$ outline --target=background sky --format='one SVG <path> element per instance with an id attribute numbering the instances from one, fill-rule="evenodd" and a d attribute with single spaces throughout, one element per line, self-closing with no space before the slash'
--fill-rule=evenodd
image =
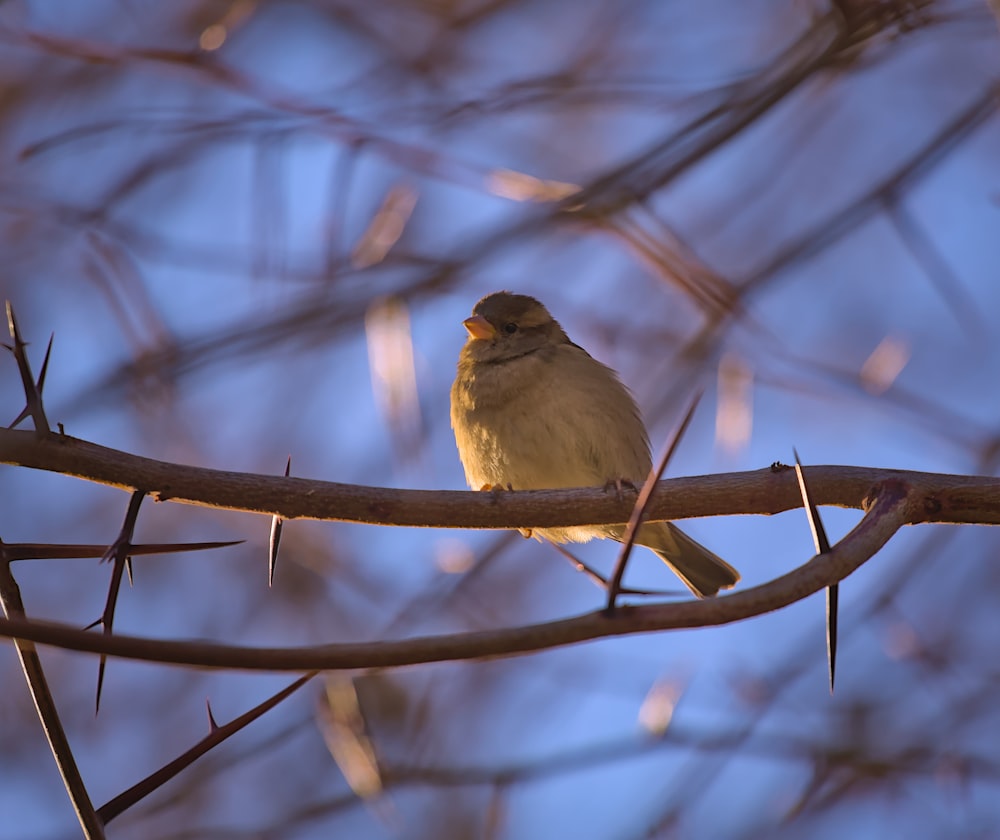
<path id="1" fill-rule="evenodd" d="M 293 475 L 341 482 L 432 489 L 465 487 L 448 420 L 448 396 L 467 316 L 478 297 L 502 287 L 541 298 L 575 341 L 620 372 L 642 406 L 657 455 L 698 387 L 706 393 L 669 473 L 683 475 L 758 469 L 799 452 L 805 462 L 996 475 L 1000 424 L 998 27 L 985 2 L 644 2 L 337 0 L 326 2 L 7 2 L 0 4 L 0 293 L 14 304 L 37 371 L 50 332 L 56 335 L 45 393 L 48 416 L 75 436 L 144 456 L 222 469 L 279 474 L 291 453 Z M 837 694 L 827 685 L 822 597 L 734 626 L 602 641 L 508 660 L 454 663 L 352 675 L 385 790 L 367 803 L 355 795 L 324 739 L 317 712 L 323 687 L 311 685 L 111 824 L 110 836 L 123 838 L 354 837 L 988 837 L 1000 818 L 996 655 L 1000 536 L 983 526 L 908 528 L 843 585 Z M 123 590 L 114 626 L 122 634 L 273 645 L 387 639 L 517 625 L 595 610 L 604 594 L 548 546 L 502 533 L 288 522 L 274 588 L 266 587 L 267 518 L 146 502 L 136 531 L 138 541 L 246 540 L 220 552 L 137 559 L 135 587 Z M 96 659 L 45 649 L 42 657 L 89 792 L 98 806 L 171 759 L 205 734 L 204 699 L 223 722 L 289 683 L 288 677 L 206 672 L 111 661 L 95 719 Z M 0 839 L 73 837 L 75 822 L 9 645 L 0 650 Z M 129 501 L 122 491 L 7 466 L 0 470 L 0 536 L 7 542 L 111 542 Z M 813 545 L 801 510 L 778 516 L 689 520 L 684 529 L 742 570 L 746 587 L 767 581 L 809 559 Z M 101 614 L 110 568 L 82 559 L 16 564 L 28 615 L 85 626 Z M 683 591 L 660 562 L 640 550 L 629 567 L 629 585 Z M 0 398 L 12 420 L 24 404 L 16 369 L 0 366 Z M 574 550 L 607 574 L 617 547 L 595 542 Z M 842 537 L 861 514 L 824 508 L 830 538 Z"/>

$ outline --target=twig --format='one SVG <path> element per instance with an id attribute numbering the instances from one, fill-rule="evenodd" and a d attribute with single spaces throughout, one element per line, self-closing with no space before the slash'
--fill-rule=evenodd
<path id="1" fill-rule="evenodd" d="M 303 676 L 274 695 L 223 726 L 216 725 L 209 706 L 210 733 L 175 759 L 101 806 L 98 813 L 106 824 L 143 798 L 161 787 L 213 748 L 263 715 L 299 689 L 315 676 L 316 671 Z"/>
<path id="2" fill-rule="evenodd" d="M 563 545 L 549 541 L 550 545 L 566 558 L 577 571 L 582 573 L 597 586 L 606 592 L 610 583 L 601 574 L 578 558 Z M 650 590 L 625 587 L 619 587 L 619 594 L 645 597 L 668 596 L 675 594 L 665 590 Z"/>
<path id="3" fill-rule="evenodd" d="M 86 838 L 96 840 L 105 836 L 102 823 L 94 808 L 81 776 L 60 719 L 34 644 L 29 640 L 15 639 L 14 644 L 38 717 L 66 789 Z M 21 621 L 25 621 L 25 611 L 19 588 L 10 570 L 8 559 L 0 555 L 0 601 L 7 621 L 15 617 Z"/>

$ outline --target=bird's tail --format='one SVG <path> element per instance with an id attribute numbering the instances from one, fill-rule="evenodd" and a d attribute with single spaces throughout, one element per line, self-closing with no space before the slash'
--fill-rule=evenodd
<path id="1" fill-rule="evenodd" d="M 721 589 L 730 589 L 741 579 L 737 570 L 706 548 L 691 538 L 670 522 L 645 523 L 639 530 L 636 543 L 651 549 L 665 562 L 698 597 L 714 596 Z"/>

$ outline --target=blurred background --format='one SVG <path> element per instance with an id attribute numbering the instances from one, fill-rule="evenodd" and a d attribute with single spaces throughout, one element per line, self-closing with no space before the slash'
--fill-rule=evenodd
<path id="1" fill-rule="evenodd" d="M 171 2 L 8 0 L 0 5 L 0 293 L 14 304 L 37 372 L 49 334 L 56 333 L 45 394 L 50 422 L 81 438 L 160 460 L 280 475 L 290 453 L 293 475 L 350 483 L 433 489 L 465 487 L 448 420 L 448 394 L 467 316 L 478 297 L 502 287 L 541 298 L 575 341 L 621 373 L 643 407 L 657 456 L 697 388 L 706 394 L 669 473 L 676 475 L 759 469 L 798 450 L 805 462 L 996 475 L 1000 450 L 1000 232 L 1000 57 L 997 21 L 984 0 L 615 2 L 608 0 L 186 0 Z M 827 691 L 822 596 L 737 626 L 610 640 L 506 660 L 451 663 L 316 681 L 111 824 L 112 838 L 375 838 L 992 836 L 1000 820 L 999 533 L 982 526 L 909 528 L 843 585 L 837 694 Z M 550 547 L 509 534 L 287 522 L 274 588 L 267 588 L 267 518 L 147 502 L 138 517 L 137 542 L 246 539 L 218 552 L 135 559 L 135 587 L 122 590 L 116 632 L 270 646 L 387 639 L 518 625 L 595 610 L 604 594 Z M 222 723 L 291 682 L 289 676 L 212 673 L 111 660 L 95 718 L 96 659 L 45 648 L 42 656 L 90 795 L 98 806 L 177 755 L 206 733 L 205 699 Z M 39 840 L 74 836 L 78 829 L 9 644 L 0 649 L 0 837 Z M 52 474 L 0 468 L 0 536 L 7 542 L 112 542 L 127 508 L 127 493 Z M 684 529 L 740 568 L 749 587 L 796 567 L 814 553 L 803 513 L 688 521 Z M 101 615 L 111 567 L 83 559 L 16 564 L 28 614 L 85 626 Z M 649 552 L 633 554 L 628 585 L 679 591 L 682 587 Z M 24 404 L 15 364 L 0 366 L 0 398 L 11 420 Z M 574 550 L 606 574 L 617 547 L 595 542 Z M 853 527 L 859 512 L 823 509 L 831 540 Z M 323 698 L 345 719 L 363 718 L 366 736 L 353 744 Z"/>

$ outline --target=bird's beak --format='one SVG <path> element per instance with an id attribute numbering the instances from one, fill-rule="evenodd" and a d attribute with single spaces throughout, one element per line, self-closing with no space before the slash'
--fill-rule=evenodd
<path id="1" fill-rule="evenodd" d="M 476 315 L 464 320 L 463 323 L 471 338 L 476 339 L 492 339 L 496 336 L 497 332 L 493 325 L 482 316 Z"/>

